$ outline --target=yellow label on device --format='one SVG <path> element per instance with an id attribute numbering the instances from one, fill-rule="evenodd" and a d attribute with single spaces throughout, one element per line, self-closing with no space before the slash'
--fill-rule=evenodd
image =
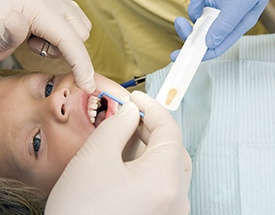
<path id="1" fill-rule="evenodd" d="M 168 93 L 165 104 L 168 105 L 172 102 L 175 97 L 177 93 L 177 90 L 172 88 L 171 90 L 170 88 L 170 91 Z"/>

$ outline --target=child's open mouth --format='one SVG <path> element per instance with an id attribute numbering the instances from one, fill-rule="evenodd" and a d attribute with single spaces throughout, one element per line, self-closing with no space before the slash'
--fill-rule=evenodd
<path id="1" fill-rule="evenodd" d="M 117 104 L 113 101 L 109 99 L 104 97 L 100 99 L 99 98 L 95 96 L 91 96 L 88 100 L 88 115 L 90 119 L 90 120 L 94 125 L 96 127 L 104 120 L 115 113 L 117 108 Z"/>

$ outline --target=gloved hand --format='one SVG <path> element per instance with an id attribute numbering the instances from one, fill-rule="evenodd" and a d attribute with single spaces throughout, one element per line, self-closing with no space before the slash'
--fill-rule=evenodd
<path id="1" fill-rule="evenodd" d="M 207 60 L 215 58 L 219 56 L 229 49 L 237 40 L 251 28 L 255 25 L 260 16 L 269 1 L 267 0 L 212 0 L 192 0 L 188 8 L 188 11 L 191 21 L 194 22 L 202 15 L 203 8 L 207 6 L 213 7 L 221 10 L 221 11 L 218 17 L 213 23 L 210 28 L 206 36 L 206 44 L 208 48 L 203 60 Z M 179 52 L 171 53 L 171 59 L 174 61 L 178 53 Z M 186 34 L 191 32 L 183 32 L 180 35 L 181 38 L 186 38 Z M 183 22 L 176 19 L 175 25 L 181 25 Z M 185 24 L 180 27 L 185 30 Z"/>
<path id="2" fill-rule="evenodd" d="M 94 71 L 89 55 L 83 43 L 89 36 L 89 32 L 91 29 L 91 23 L 83 12 L 75 2 L 70 0 L 7 0 L 0 0 L 0 60 L 2 60 L 13 52 L 26 38 L 30 38 L 29 44 L 33 50 L 39 53 L 45 40 L 49 41 L 52 45 L 49 50 L 49 56 L 53 56 L 60 55 L 59 51 L 61 52 L 74 72 L 77 84 L 83 89 L 89 92 L 93 92 L 95 88 L 93 77 Z M 30 37 L 32 33 L 35 37 Z M 53 46 L 57 47 L 58 49 L 54 48 Z"/>
<path id="3" fill-rule="evenodd" d="M 179 127 L 169 113 L 160 105 L 147 95 L 140 92 L 132 92 L 131 99 L 134 103 L 130 102 L 126 103 L 121 108 L 117 114 L 104 121 L 100 125 L 77 154 L 70 162 L 51 192 L 47 202 L 45 214 L 76 214 L 127 215 L 156 214 L 160 215 L 175 214 L 188 214 L 189 210 L 188 191 L 191 173 L 191 161 L 189 156 L 183 147 L 181 141 L 181 133 Z M 124 163 L 121 157 L 122 151 L 126 143 L 134 133 L 140 121 L 139 112 L 138 108 L 145 113 L 145 117 L 139 128 L 139 133 L 144 142 L 148 144 L 143 154 L 139 158 Z"/>

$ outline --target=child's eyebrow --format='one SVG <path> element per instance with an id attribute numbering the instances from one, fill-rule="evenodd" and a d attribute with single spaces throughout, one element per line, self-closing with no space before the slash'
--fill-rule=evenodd
<path id="1" fill-rule="evenodd" d="M 39 99 L 44 98 L 43 96 L 44 94 L 43 89 L 45 85 L 45 84 L 49 78 L 49 75 L 46 73 L 32 73 L 25 76 L 23 76 L 24 81 L 23 79 L 24 84 L 26 84 L 27 88 L 27 93 L 29 92 L 34 98 Z"/>

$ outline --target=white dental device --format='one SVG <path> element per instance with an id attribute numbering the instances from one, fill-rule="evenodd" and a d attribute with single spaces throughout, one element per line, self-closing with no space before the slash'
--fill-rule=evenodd
<path id="1" fill-rule="evenodd" d="M 202 16 L 194 23 L 193 30 L 186 40 L 178 56 L 165 80 L 155 100 L 161 104 L 167 109 L 173 111 L 178 108 L 193 77 L 200 64 L 207 49 L 205 42 L 205 38 L 209 28 L 218 15 L 220 10 L 208 7 L 205 7 Z"/>

